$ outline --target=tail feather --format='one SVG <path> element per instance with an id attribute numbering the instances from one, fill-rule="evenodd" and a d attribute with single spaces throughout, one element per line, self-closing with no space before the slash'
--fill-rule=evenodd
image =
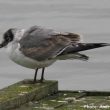
<path id="1" fill-rule="evenodd" d="M 74 46 L 74 44 L 70 47 L 69 47 L 60 54 L 64 54 L 75 53 L 78 52 L 88 50 L 96 48 L 98 48 L 106 46 L 110 46 L 110 44 L 106 43 L 80 43 L 76 44 Z"/>
<path id="2" fill-rule="evenodd" d="M 58 60 L 66 60 L 70 59 L 71 60 L 76 59 L 86 61 L 89 59 L 89 56 L 79 53 L 73 53 L 75 54 L 70 54 L 60 55 L 55 58 Z"/>

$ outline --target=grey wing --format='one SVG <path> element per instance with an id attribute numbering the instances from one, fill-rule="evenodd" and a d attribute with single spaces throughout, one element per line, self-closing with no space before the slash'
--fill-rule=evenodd
<path id="1" fill-rule="evenodd" d="M 24 35 L 22 39 L 20 41 L 21 47 L 20 49 L 24 55 L 30 58 L 40 61 L 53 58 L 57 56 L 64 51 L 67 47 L 71 46 L 72 43 L 74 43 L 74 44 L 78 42 L 79 42 L 80 38 L 80 36 L 76 34 L 69 33 L 63 34 L 55 33 L 51 30 L 42 28 L 35 26 L 31 28 L 24 34 Z"/>

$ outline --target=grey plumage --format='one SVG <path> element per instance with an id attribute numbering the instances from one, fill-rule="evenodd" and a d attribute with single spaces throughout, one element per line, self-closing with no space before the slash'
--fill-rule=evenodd
<path id="1" fill-rule="evenodd" d="M 19 42 L 21 46 L 20 50 L 21 50 L 24 55 L 33 59 L 40 61 L 53 58 L 60 54 L 61 53 L 68 47 L 72 45 L 74 42 L 74 44 L 80 41 L 80 36 L 77 34 L 70 33 L 64 34 L 56 33 L 52 30 L 48 29 L 44 29 L 40 27 L 36 26 L 34 26 L 32 27 L 24 33 L 23 37 L 22 38 Z"/>
<path id="2" fill-rule="evenodd" d="M 80 39 L 80 35 L 73 33 L 58 33 L 53 31 L 53 30 L 42 28 L 38 26 L 34 26 L 30 28 L 27 31 L 23 29 L 18 29 L 12 28 L 5 32 L 4 34 L 2 43 L 0 44 L 0 48 L 6 47 L 7 45 L 9 54 L 10 59 L 11 59 L 18 64 L 28 68 L 35 69 L 36 69 L 34 77 L 33 83 L 36 83 L 37 81 L 37 77 L 38 69 L 42 68 L 42 72 L 40 82 L 43 82 L 44 78 L 44 72 L 45 68 L 53 63 L 57 60 L 77 59 L 84 60 L 88 60 L 89 57 L 78 52 L 96 48 L 97 48 L 105 46 L 110 46 L 110 44 L 106 43 L 82 43 Z M 10 45 L 7 44 L 11 43 L 10 44 Z"/>
<path id="3" fill-rule="evenodd" d="M 63 55 L 66 56 L 67 56 L 67 60 L 70 56 L 71 59 L 72 57 L 71 55 L 68 56 L 68 54 L 72 54 L 74 59 L 74 55 L 76 55 L 78 56 L 77 58 L 86 59 L 87 61 L 88 57 L 89 56 L 84 57 L 86 56 L 78 53 L 81 51 L 97 48 L 109 45 L 110 44 L 104 43 L 81 43 L 80 40 L 81 40 L 80 35 L 73 33 L 57 33 L 52 30 L 39 27 L 40 26 L 34 26 L 32 27 L 26 31 L 22 37 L 23 38 L 19 41 L 21 49 L 20 47 L 20 50 L 24 55 L 28 57 L 38 61 L 42 61 L 55 58 L 56 59 L 58 59 L 62 57 Z M 61 57 L 59 57 L 60 55 Z M 75 57 L 76 58 L 76 56 Z"/>

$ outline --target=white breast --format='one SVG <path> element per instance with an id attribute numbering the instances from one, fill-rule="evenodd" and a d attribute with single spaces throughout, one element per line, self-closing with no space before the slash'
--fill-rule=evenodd
<path id="1" fill-rule="evenodd" d="M 46 67 L 50 65 L 56 61 L 54 60 L 50 60 L 40 61 L 34 60 L 28 57 L 24 56 L 21 52 L 20 50 L 19 52 L 20 44 L 19 43 L 15 43 L 13 42 L 9 44 L 7 48 L 8 54 L 11 60 L 20 65 L 28 68 L 34 69 L 39 68 Z"/>

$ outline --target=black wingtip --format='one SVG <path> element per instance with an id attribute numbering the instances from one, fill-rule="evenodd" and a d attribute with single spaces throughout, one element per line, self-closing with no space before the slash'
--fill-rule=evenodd
<path id="1" fill-rule="evenodd" d="M 68 48 L 61 53 L 60 55 L 72 53 L 74 53 L 87 50 L 98 48 L 108 46 L 110 46 L 110 44 L 108 43 L 78 43 L 77 45 L 73 45 L 73 47 Z"/>
<path id="2" fill-rule="evenodd" d="M 106 46 L 110 46 L 110 44 L 108 43 L 99 43 L 99 44 L 101 47 Z"/>
<path id="3" fill-rule="evenodd" d="M 96 48 L 108 46 L 110 46 L 110 44 L 108 43 L 91 43 L 91 47 Z M 88 46 L 90 46 L 89 44 Z"/>
<path id="4" fill-rule="evenodd" d="M 73 46 L 72 52 L 76 52 L 88 50 L 102 47 L 109 46 L 110 46 L 110 44 L 108 43 L 79 43 L 78 46 L 74 47 Z"/>
<path id="5" fill-rule="evenodd" d="M 108 46 L 110 46 L 110 44 L 108 43 L 87 43 L 84 45 L 83 43 L 81 47 L 82 47 L 82 50 L 87 50 L 97 48 Z"/>

